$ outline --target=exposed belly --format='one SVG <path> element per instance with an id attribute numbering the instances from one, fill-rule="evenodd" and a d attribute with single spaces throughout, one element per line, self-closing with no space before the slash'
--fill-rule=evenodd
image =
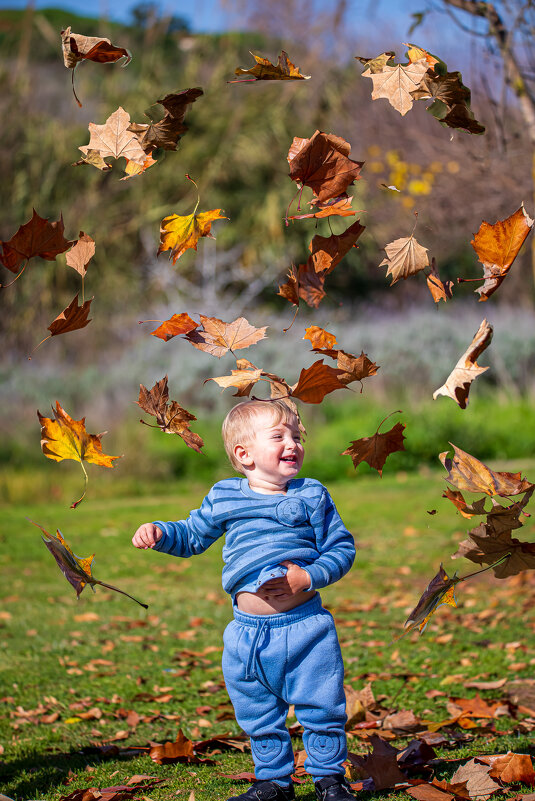
<path id="1" fill-rule="evenodd" d="M 296 607 L 311 599 L 315 594 L 315 590 L 304 590 L 287 598 L 277 598 L 273 597 L 263 598 L 256 593 L 244 592 L 238 592 L 236 595 L 236 602 L 238 609 L 248 614 L 261 615 L 269 615 L 287 611 Z"/>

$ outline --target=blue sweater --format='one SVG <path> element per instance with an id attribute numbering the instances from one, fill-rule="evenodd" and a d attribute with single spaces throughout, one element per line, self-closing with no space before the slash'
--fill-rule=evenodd
<path id="1" fill-rule="evenodd" d="M 203 552 L 225 532 L 226 536 L 223 552 L 224 567 L 222 574 L 223 589 L 232 595 L 253 575 L 257 575 L 265 568 L 287 560 L 300 564 L 311 576 L 310 589 L 318 589 L 337 581 L 350 569 L 356 554 L 353 538 L 344 525 L 329 494 L 320 482 L 311 478 L 294 479 L 289 482 L 286 494 L 260 494 L 251 489 L 245 478 L 229 478 L 216 483 L 204 499 L 200 508 L 192 511 L 187 519 L 174 522 L 154 521 L 163 532 L 163 537 L 154 545 L 155 550 L 182 557 L 189 557 Z"/>

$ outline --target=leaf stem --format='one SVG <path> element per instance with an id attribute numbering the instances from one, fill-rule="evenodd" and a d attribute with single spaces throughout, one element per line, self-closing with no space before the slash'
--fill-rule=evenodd
<path id="1" fill-rule="evenodd" d="M 377 435 L 379 431 L 379 429 L 386 420 L 393 415 L 398 413 L 402 413 L 402 410 L 396 410 L 386 416 L 381 422 L 377 428 L 376 433 Z"/>
<path id="2" fill-rule="evenodd" d="M 0 284 L 0 289 L 4 289 L 9 287 L 15 283 L 20 277 L 22 275 L 28 264 L 29 260 L 30 257 L 28 257 L 24 265 L 20 271 L 12 281 L 8 284 Z"/>
<path id="3" fill-rule="evenodd" d="M 80 498 L 72 503 L 70 507 L 72 509 L 76 508 L 80 504 L 84 498 L 87 490 L 88 480 L 88 475 L 84 466 L 82 460 L 80 460 L 80 464 L 85 478 L 84 489 L 83 493 Z"/>
<path id="4" fill-rule="evenodd" d="M 460 578 L 457 583 L 464 581 L 474 576 L 492 569 L 497 566 L 501 564 L 509 558 L 511 557 L 511 553 L 507 553 L 494 563 L 487 566 L 486 567 L 469 574 Z"/>
<path id="5" fill-rule="evenodd" d="M 198 186 L 196 182 L 191 178 L 189 174 L 186 173 L 185 176 L 191 183 L 193 183 L 197 190 L 197 202 L 194 209 L 193 213 L 193 217 L 196 213 L 197 209 L 200 202 L 200 195 Z"/>
<path id="6" fill-rule="evenodd" d="M 140 605 L 147 610 L 148 605 L 138 600 L 134 597 L 128 593 L 118 588 L 108 584 L 102 581 L 94 579 L 93 582 L 94 583 L 117 592 L 126 596 Z"/>
<path id="7" fill-rule="evenodd" d="M 77 64 L 72 68 L 71 75 L 71 81 L 73 94 L 77 103 L 80 108 L 82 107 L 82 104 L 79 99 L 76 93 L 74 83 L 74 74 Z"/>
<path id="8" fill-rule="evenodd" d="M 51 338 L 52 334 L 49 334 L 48 336 L 41 340 L 41 342 L 36 345 L 31 352 L 32 353 L 33 353 L 46 341 Z M 31 356 L 28 356 L 28 360 L 31 360 Z"/>

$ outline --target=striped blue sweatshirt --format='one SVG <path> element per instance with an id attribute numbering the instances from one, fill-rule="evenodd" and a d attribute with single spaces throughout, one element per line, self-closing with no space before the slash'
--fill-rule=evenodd
<path id="1" fill-rule="evenodd" d="M 286 560 L 296 562 L 308 572 L 311 578 L 310 589 L 319 589 L 337 581 L 351 568 L 355 555 L 354 539 L 345 527 L 328 492 L 319 481 L 308 478 L 293 479 L 288 484 L 286 494 L 261 494 L 251 489 L 246 478 L 229 478 L 216 483 L 204 499 L 200 508 L 192 511 L 187 519 L 173 522 L 153 521 L 163 532 L 163 537 L 154 545 L 155 550 L 182 557 L 200 554 L 225 533 L 222 580 L 223 589 L 232 595 L 263 570 Z"/>

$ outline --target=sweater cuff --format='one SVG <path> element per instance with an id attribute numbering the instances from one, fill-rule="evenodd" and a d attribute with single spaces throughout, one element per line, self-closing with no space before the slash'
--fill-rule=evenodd
<path id="1" fill-rule="evenodd" d="M 162 521 L 153 521 L 153 525 L 158 526 L 163 533 L 161 539 L 156 542 L 153 547 L 152 550 L 165 552 L 166 550 L 165 546 L 168 540 L 168 535 L 166 529 L 165 523 Z"/>
<path id="2" fill-rule="evenodd" d="M 313 563 L 303 568 L 309 575 L 311 580 L 310 585 L 307 589 L 310 590 L 317 590 L 326 586 L 330 582 L 325 580 L 325 571 L 319 566 Z"/>

